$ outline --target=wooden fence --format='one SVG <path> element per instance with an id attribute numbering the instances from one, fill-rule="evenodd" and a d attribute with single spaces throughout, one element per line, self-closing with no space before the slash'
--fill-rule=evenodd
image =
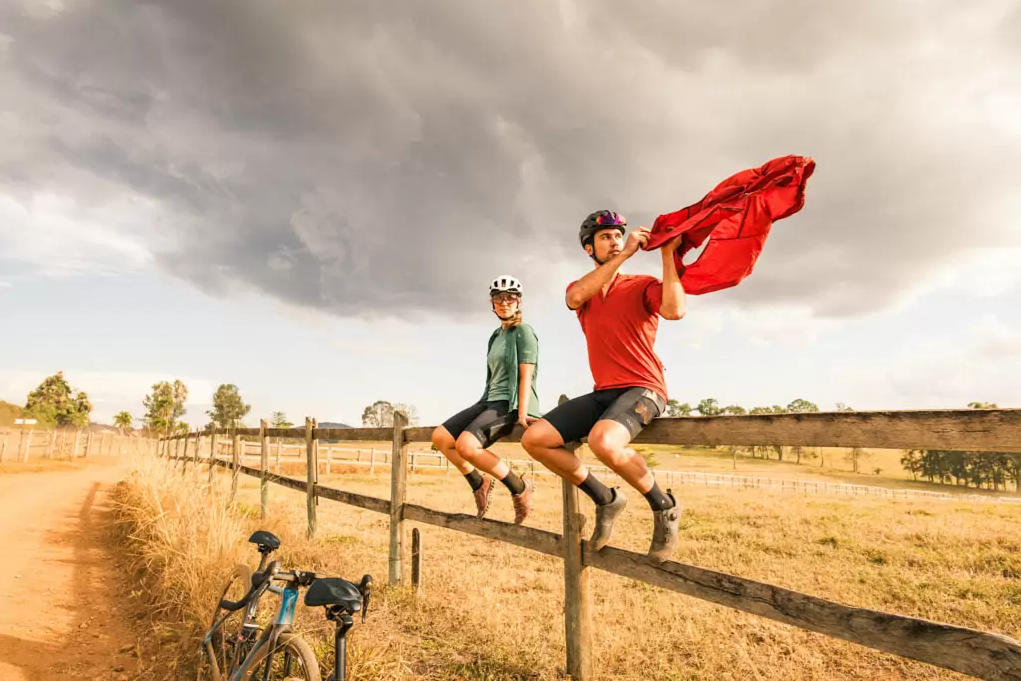
<path id="1" fill-rule="evenodd" d="M 663 469 L 651 468 L 653 474 L 659 482 L 669 486 L 722 487 L 733 489 L 754 489 L 807 494 L 856 496 L 892 499 L 917 499 L 1012 504 L 1021 504 L 1021 497 L 982 493 L 972 488 L 959 488 L 953 493 L 919 489 L 911 489 L 794 478 L 778 478 L 748 474 Z M 320 467 L 328 475 L 344 467 L 362 467 L 373 473 L 379 468 L 389 469 L 389 449 L 380 449 L 373 443 L 352 443 L 348 445 L 320 444 L 320 451 L 325 450 L 325 459 L 320 455 Z M 279 474 L 284 464 L 298 464 L 305 467 L 305 444 L 286 444 L 279 438 L 270 445 L 270 470 Z M 427 450 L 413 451 L 409 451 L 410 473 L 434 471 L 450 474 L 451 464 L 441 453 Z M 555 474 L 533 461 L 500 457 L 516 471 L 525 471 L 537 477 L 556 478 Z M 242 442 L 240 463 L 246 464 L 252 460 L 260 461 L 259 443 Z M 616 473 L 604 466 L 587 464 L 588 469 L 601 478 L 621 479 Z M 220 452 L 229 452 L 232 443 L 219 443 Z"/>
<path id="2" fill-rule="evenodd" d="M 589 571 L 593 568 L 879 650 L 984 679 L 1021 681 L 1021 643 L 1006 636 L 917 618 L 854 607 L 745 578 L 672 561 L 656 564 L 645 555 L 608 546 L 595 553 L 582 537 L 585 519 L 579 510 L 577 488 L 563 484 L 563 534 L 558 534 L 509 523 L 444 512 L 405 502 L 408 443 L 429 441 L 431 428 L 407 428 L 404 414 L 397 412 L 393 428 L 323 429 L 307 418 L 305 428 L 275 429 L 263 422 L 260 429 L 216 430 L 187 434 L 159 441 L 158 455 L 198 464 L 203 438 L 210 437 L 209 478 L 218 466 L 232 470 L 232 494 L 236 493 L 240 473 L 261 479 L 262 516 L 267 513 L 269 483 L 306 492 L 309 537 L 316 535 L 316 500 L 325 498 L 390 516 L 389 582 L 404 585 L 407 521 L 424 523 L 504 542 L 564 560 L 566 667 L 574 681 L 590 681 L 593 677 Z M 1013 451 L 1021 450 L 1021 409 L 999 410 L 867 412 L 673 418 L 656 419 L 636 440 L 640 442 L 680 445 L 784 445 Z M 356 494 L 318 484 L 318 440 L 377 441 L 392 439 L 390 500 Z M 269 471 L 270 437 L 305 438 L 307 477 L 298 481 Z M 240 436 L 259 436 L 261 459 L 259 469 L 241 464 Z M 216 439 L 221 436 L 232 439 L 232 461 L 216 458 Z M 521 432 L 518 428 L 508 441 L 519 441 Z"/>
<path id="3" fill-rule="evenodd" d="M 48 430 L 25 427 L 14 427 L 0 431 L 0 462 L 15 462 L 24 463 L 34 459 L 64 460 L 87 457 L 91 455 L 115 455 L 119 453 L 130 451 L 137 453 L 140 448 L 151 448 L 155 441 L 143 438 L 136 435 L 124 436 L 114 432 L 88 429 L 62 428 Z"/>

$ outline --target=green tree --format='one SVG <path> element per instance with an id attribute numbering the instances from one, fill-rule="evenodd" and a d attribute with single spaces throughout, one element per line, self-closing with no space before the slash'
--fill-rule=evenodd
<path id="1" fill-rule="evenodd" d="M 363 426 L 379 428 L 393 426 L 393 415 L 394 407 L 390 402 L 382 400 L 378 400 L 371 405 L 367 407 L 363 410 L 362 419 Z"/>
<path id="2" fill-rule="evenodd" d="M 722 413 L 725 415 L 746 415 L 748 410 L 738 405 L 730 405 L 722 409 Z"/>
<path id="3" fill-rule="evenodd" d="M 703 416 L 716 416 L 720 415 L 722 411 L 718 405 L 718 401 L 714 398 L 707 398 L 701 400 L 696 407 L 696 410 Z"/>
<path id="4" fill-rule="evenodd" d="M 968 404 L 968 408 L 975 409 L 999 409 L 998 405 L 996 403 L 975 401 Z"/>
<path id="5" fill-rule="evenodd" d="M 239 428 L 242 420 L 251 410 L 251 406 L 244 403 L 240 395 L 238 387 L 233 384 L 220 384 L 213 396 L 213 409 L 206 412 L 216 426 L 223 428 Z"/>
<path id="6" fill-rule="evenodd" d="M 817 405 L 809 401 L 799 398 L 794 400 L 787 406 L 786 410 L 791 413 L 812 413 L 819 412 L 819 409 Z"/>
<path id="7" fill-rule="evenodd" d="M 394 404 L 384 400 L 378 400 L 363 410 L 362 419 L 363 426 L 380 428 L 393 426 L 393 415 L 395 411 L 403 411 L 408 418 L 408 426 L 416 426 L 418 422 L 417 406 L 406 403 L 398 403 Z"/>
<path id="8" fill-rule="evenodd" d="M 74 392 L 60 370 L 57 373 L 44 379 L 37 388 L 28 395 L 22 416 L 35 419 L 45 426 L 73 426 L 80 427 L 88 424 L 92 406 L 86 393 L 82 391 Z"/>
<path id="9" fill-rule="evenodd" d="M 175 432 L 175 428 L 180 418 L 185 412 L 185 405 L 188 395 L 188 390 L 184 383 L 176 379 L 172 384 L 166 381 L 158 382 L 152 386 L 152 392 L 144 398 L 143 403 L 147 411 L 144 420 L 150 430 L 165 435 Z"/>
<path id="10" fill-rule="evenodd" d="M 691 406 L 687 403 L 680 403 L 676 400 L 672 399 L 667 401 L 665 417 L 689 417 L 692 412 Z"/>
<path id="11" fill-rule="evenodd" d="M 127 430 L 131 430 L 133 422 L 133 418 L 129 412 L 125 411 L 121 411 L 114 415 L 114 424 L 118 429 L 122 435 Z"/>
<path id="12" fill-rule="evenodd" d="M 288 420 L 285 413 L 281 411 L 273 411 L 270 422 L 270 426 L 274 428 L 291 428 L 294 424 Z"/>

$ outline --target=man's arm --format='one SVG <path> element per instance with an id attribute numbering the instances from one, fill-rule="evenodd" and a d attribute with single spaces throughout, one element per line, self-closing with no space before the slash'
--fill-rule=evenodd
<path id="1" fill-rule="evenodd" d="M 621 252 L 580 279 L 567 291 L 565 299 L 567 306 L 574 311 L 582 306 L 613 279 L 621 265 L 649 240 L 649 230 L 643 227 L 639 227 L 630 234 Z"/>
<path id="2" fill-rule="evenodd" d="M 662 299 L 659 315 L 668 320 L 678 320 L 684 318 L 686 311 L 686 295 L 681 283 L 674 256 L 682 237 L 678 237 L 665 244 L 661 249 L 663 262 Z"/>

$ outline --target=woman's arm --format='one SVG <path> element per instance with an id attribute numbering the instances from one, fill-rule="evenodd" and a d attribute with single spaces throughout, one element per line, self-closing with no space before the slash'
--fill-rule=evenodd
<path id="1" fill-rule="evenodd" d="M 528 411 L 531 395 L 531 383 L 535 365 L 528 363 L 520 363 L 519 368 L 518 409 L 518 422 L 525 428 L 537 419 L 528 416 Z"/>

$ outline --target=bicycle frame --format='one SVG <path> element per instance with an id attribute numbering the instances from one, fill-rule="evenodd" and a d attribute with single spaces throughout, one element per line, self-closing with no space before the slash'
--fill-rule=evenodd
<path id="1" fill-rule="evenodd" d="M 287 585 L 282 587 L 271 584 L 275 578 L 278 582 L 281 578 L 274 575 L 269 578 L 252 597 L 250 603 L 246 606 L 241 635 L 236 643 L 238 644 L 258 626 L 254 624 L 258 603 L 267 590 L 281 597 L 281 602 L 273 621 L 254 642 L 244 659 L 238 659 L 241 645 L 235 645 L 230 666 L 235 670 L 228 681 L 235 681 L 240 678 L 240 671 L 257 650 L 266 644 L 272 650 L 281 634 L 293 631 L 294 615 L 298 600 L 298 588 L 291 578 L 285 578 Z M 213 681 L 225 681 L 218 666 L 212 646 L 212 636 L 233 613 L 228 613 L 210 628 L 203 640 L 210 663 Z M 267 678 L 270 667 L 268 663 L 262 678 Z"/>

